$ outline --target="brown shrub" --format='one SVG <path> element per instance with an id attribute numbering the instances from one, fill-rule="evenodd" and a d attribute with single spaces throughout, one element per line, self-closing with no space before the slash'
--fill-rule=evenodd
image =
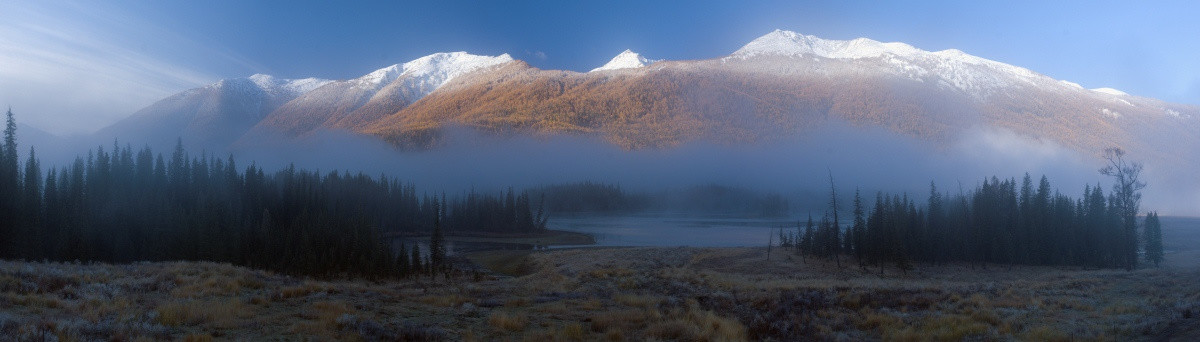
<path id="1" fill-rule="evenodd" d="M 239 299 L 227 299 L 225 300 L 209 300 L 205 301 L 193 300 L 179 300 L 160 305 L 156 310 L 158 314 L 157 321 L 163 325 L 172 326 L 187 325 L 191 326 L 204 325 L 223 327 L 227 327 L 239 318 L 247 317 L 252 314 L 252 310 Z"/>
<path id="2" fill-rule="evenodd" d="M 650 318 L 646 310 L 632 309 L 610 311 L 597 313 L 590 316 L 591 325 L 592 331 L 599 332 L 609 331 L 615 329 L 621 331 L 631 331 L 644 326 Z"/>
<path id="3" fill-rule="evenodd" d="M 501 310 L 496 310 L 488 318 L 489 325 L 498 330 L 505 331 L 519 331 L 523 329 L 527 326 L 529 320 L 526 314 Z"/>

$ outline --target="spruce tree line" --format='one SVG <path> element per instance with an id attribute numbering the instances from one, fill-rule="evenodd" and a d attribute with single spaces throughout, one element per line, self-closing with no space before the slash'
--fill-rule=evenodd
<path id="1" fill-rule="evenodd" d="M 294 274 L 321 276 L 393 276 L 447 269 L 442 231 L 505 233 L 537 233 L 545 230 L 545 217 L 534 210 L 527 195 L 514 196 L 511 190 L 503 197 L 473 193 L 447 203 L 447 198 L 418 193 L 414 186 L 385 176 L 371 177 L 361 173 L 307 171 L 290 166 L 272 174 L 253 164 L 241 170 L 232 156 L 220 159 L 205 153 L 190 155 L 180 142 L 167 157 L 148 148 L 137 150 L 114 143 L 111 148 L 99 147 L 70 164 L 43 171 L 32 147 L 21 171 L 18 161 L 15 119 L 9 109 L 0 160 L 0 258 L 39 260 L 123 262 L 173 260 L 201 260 L 225 262 Z M 393 233 L 434 234 L 433 253 L 424 259 L 414 245 L 412 256 L 395 253 L 382 233 Z"/>
<path id="2" fill-rule="evenodd" d="M 918 205 L 918 200 L 907 195 L 877 193 L 872 206 L 868 206 L 856 190 L 853 201 L 852 222 L 844 228 L 837 223 L 836 190 L 831 191 L 830 211 L 815 225 L 811 216 L 805 225 L 798 224 L 796 233 L 779 232 L 781 242 L 804 256 L 836 259 L 842 255 L 853 256 L 862 267 L 878 266 L 882 273 L 884 266 L 893 266 L 902 271 L 910 270 L 915 262 L 932 263 L 964 262 L 984 267 L 990 264 L 1059 265 L 1132 269 L 1138 266 L 1138 244 L 1137 223 L 1130 220 L 1130 213 L 1137 213 L 1136 202 L 1128 199 L 1139 195 L 1129 184 L 1138 184 L 1136 174 L 1127 174 L 1117 180 L 1114 193 L 1106 196 L 1100 185 L 1086 185 L 1082 198 L 1074 199 L 1054 190 L 1044 175 L 1036 185 L 1027 173 L 1023 180 L 990 178 L 970 192 L 954 194 L 943 193 L 932 183 L 924 206 Z M 1145 260 L 1158 265 L 1162 260 L 1161 227 L 1156 213 L 1151 212 L 1145 218 L 1142 238 Z"/>

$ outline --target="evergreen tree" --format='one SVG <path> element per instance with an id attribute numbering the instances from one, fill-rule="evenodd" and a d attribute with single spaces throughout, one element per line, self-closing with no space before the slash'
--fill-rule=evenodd
<path id="1" fill-rule="evenodd" d="M 838 244 L 835 238 L 837 229 L 833 226 L 828 214 L 823 215 L 816 234 L 814 242 L 816 251 L 818 256 L 826 258 L 832 257 L 836 255 Z"/>
<path id="2" fill-rule="evenodd" d="M 854 218 L 853 225 L 851 229 L 853 233 L 853 252 L 861 267 L 865 265 L 866 257 L 864 252 L 867 248 L 866 243 L 866 222 L 864 216 L 864 210 L 859 190 L 856 187 L 853 212 Z"/>
<path id="3" fill-rule="evenodd" d="M 1023 250 L 1030 246 L 1034 246 L 1035 234 L 1035 217 L 1034 213 L 1036 210 L 1034 203 L 1034 196 L 1032 178 L 1027 171 L 1023 176 L 1020 192 L 1018 218 L 1018 225 L 1014 231 L 1014 242 L 1016 249 Z M 1016 258 L 1023 263 L 1029 263 L 1031 257 L 1026 254 L 1021 254 Z"/>
<path id="4" fill-rule="evenodd" d="M 17 153 L 16 132 L 17 127 L 14 115 L 10 108 L 6 115 L 6 127 L 4 131 L 3 162 L 5 170 L 6 182 L 12 183 L 14 188 L 18 182 L 18 161 L 19 157 Z"/>
<path id="5" fill-rule="evenodd" d="M 1144 226 L 1143 240 L 1145 245 L 1145 260 L 1151 263 L 1158 267 L 1163 260 L 1164 255 L 1162 242 L 1161 225 L 1157 212 L 1151 212 L 1146 215 Z"/>
<path id="6" fill-rule="evenodd" d="M 1039 181 L 1039 185 L 1033 199 L 1032 207 L 1030 213 L 1031 217 L 1029 221 L 1031 229 L 1028 246 L 1024 247 L 1032 253 L 1025 261 L 1039 264 L 1047 264 L 1054 252 L 1052 246 L 1054 246 L 1055 232 L 1058 228 L 1051 223 L 1052 200 L 1051 187 L 1048 179 L 1044 174 Z"/>
<path id="7" fill-rule="evenodd" d="M 19 213 L 21 209 L 19 204 L 20 198 L 20 191 L 18 161 L 16 149 L 16 128 L 15 119 L 10 107 L 7 112 L 7 119 L 3 145 L 0 149 L 0 258 L 14 255 L 15 243 L 19 232 L 17 228 L 21 221 Z"/>
<path id="8" fill-rule="evenodd" d="M 39 257 L 48 259 L 55 258 L 61 253 L 57 249 L 57 241 L 61 241 L 62 237 L 58 233 L 63 213 L 60 206 L 59 196 L 60 196 L 57 184 L 57 168 L 50 168 L 45 179 L 45 184 L 43 194 L 43 216 L 44 220 L 41 221 L 43 225 L 39 230 L 42 234 L 37 236 L 40 241 L 37 245 L 40 249 Z"/>
<path id="9" fill-rule="evenodd" d="M 444 239 L 440 222 L 440 215 L 436 205 L 435 204 L 434 215 L 434 225 L 430 240 L 430 255 L 429 260 L 431 272 L 436 272 L 442 269 L 447 252 L 444 243 Z"/>
<path id="10" fill-rule="evenodd" d="M 945 231 L 944 224 L 945 217 L 942 197 L 933 181 L 930 181 L 930 193 L 928 203 L 927 235 L 931 240 L 931 248 L 926 249 L 931 251 L 932 261 L 936 263 L 944 261 L 949 248 L 948 243 L 945 242 L 949 234 Z"/>
<path id="11" fill-rule="evenodd" d="M 44 257 L 44 253 L 36 243 L 46 238 L 40 226 L 43 212 L 41 187 L 42 183 L 40 166 L 33 148 L 31 146 L 29 157 L 25 165 L 23 193 L 20 202 L 22 221 L 20 225 L 25 228 L 22 232 L 24 247 L 28 250 L 25 254 L 36 257 Z"/>
<path id="12" fill-rule="evenodd" d="M 885 245 L 887 240 L 886 231 L 884 227 L 885 214 L 885 201 L 882 192 L 878 192 L 876 198 L 874 205 L 867 220 L 864 249 L 864 254 L 870 264 L 882 264 L 887 255 L 887 249 Z M 880 271 L 882 272 L 882 265 Z"/>

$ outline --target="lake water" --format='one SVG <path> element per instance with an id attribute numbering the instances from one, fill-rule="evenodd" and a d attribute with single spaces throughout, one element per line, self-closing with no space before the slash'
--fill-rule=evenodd
<path id="1" fill-rule="evenodd" d="M 646 246 L 669 247 L 683 246 L 700 247 L 754 247 L 765 246 L 770 238 L 778 245 L 778 231 L 781 227 L 786 234 L 796 232 L 797 218 L 775 218 L 761 219 L 730 217 L 669 214 L 633 214 L 629 215 L 566 215 L 552 216 L 546 225 L 550 229 L 585 233 L 594 236 L 597 244 L 582 246 L 553 246 L 549 248 L 564 248 L 594 246 Z M 1200 249 L 1200 218 L 1162 217 L 1165 249 L 1170 253 Z M 522 244 L 463 242 L 447 241 L 450 255 L 475 251 L 502 249 L 531 250 L 539 246 Z M 421 246 L 423 254 L 428 252 L 428 238 L 418 238 L 414 239 L 398 238 L 393 243 L 417 244 Z"/>
<path id="2" fill-rule="evenodd" d="M 785 233 L 796 232 L 797 218 L 752 219 L 731 217 L 699 217 L 692 215 L 666 214 L 640 214 L 636 215 L 587 215 L 551 217 L 547 224 L 549 229 L 587 233 L 595 237 L 597 246 L 668 246 L 723 247 L 765 246 L 770 238 L 778 245 L 778 229 L 782 227 Z M 1162 217 L 1165 249 L 1169 251 L 1183 251 L 1200 249 L 1200 218 L 1176 217 Z"/>
<path id="3" fill-rule="evenodd" d="M 586 233 L 595 237 L 597 246 L 669 246 L 722 247 L 765 246 L 770 239 L 778 240 L 778 229 L 782 227 L 786 233 L 796 232 L 796 220 L 787 218 L 755 219 L 728 217 L 699 217 L 692 215 L 662 214 L 641 214 L 637 215 L 588 215 L 551 217 L 546 226 L 550 229 Z"/>
<path id="4" fill-rule="evenodd" d="M 730 217 L 671 214 L 632 214 L 628 215 L 586 215 L 552 216 L 547 223 L 548 229 L 586 233 L 593 236 L 597 244 L 574 246 L 548 246 L 554 248 L 640 246 L 674 247 L 679 246 L 702 247 L 732 247 L 765 246 L 770 238 L 778 245 L 778 229 L 782 227 L 786 233 L 796 232 L 796 221 L 792 219 L 753 219 Z M 487 250 L 531 250 L 541 247 L 528 244 L 446 241 L 448 255 Z M 419 245 L 424 256 L 428 253 L 428 237 L 393 239 L 393 247 L 398 249 L 398 244 Z"/>

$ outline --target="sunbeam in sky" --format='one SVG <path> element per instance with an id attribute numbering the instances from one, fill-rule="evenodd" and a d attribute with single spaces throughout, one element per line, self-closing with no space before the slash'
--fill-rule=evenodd
<path id="1" fill-rule="evenodd" d="M 108 124 L 174 92 L 212 82 L 220 77 L 207 71 L 213 65 L 221 62 L 253 66 L 214 47 L 198 43 L 140 18 L 136 14 L 99 2 L 57 3 L 49 2 L 5 2 L 0 5 L 3 17 L 0 24 L 0 102 L 10 105 L 23 115 L 23 122 L 56 134 L 67 134 L 89 132 Z"/>

